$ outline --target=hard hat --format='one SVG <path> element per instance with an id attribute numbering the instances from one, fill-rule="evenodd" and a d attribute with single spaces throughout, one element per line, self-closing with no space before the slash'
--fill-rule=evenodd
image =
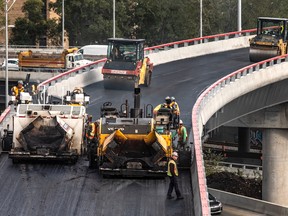
<path id="1" fill-rule="evenodd" d="M 181 120 L 180 119 L 179 124 L 183 124 L 183 121 Z"/>
<path id="2" fill-rule="evenodd" d="M 177 152 L 173 152 L 172 155 L 173 156 L 174 156 L 178 157 L 178 153 Z"/>
<path id="3" fill-rule="evenodd" d="M 172 99 L 168 96 L 164 99 L 166 100 L 170 100 Z"/>
<path id="4" fill-rule="evenodd" d="M 18 84 L 22 84 L 23 86 L 23 82 L 24 81 L 20 80 L 19 79 Z"/>
<path id="5" fill-rule="evenodd" d="M 171 99 L 173 101 L 175 101 L 175 97 L 172 96 Z"/>

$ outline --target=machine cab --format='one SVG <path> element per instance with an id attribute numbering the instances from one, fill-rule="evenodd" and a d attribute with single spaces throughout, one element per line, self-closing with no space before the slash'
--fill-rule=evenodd
<path id="1" fill-rule="evenodd" d="M 257 35 L 267 35 L 272 36 L 277 38 L 281 38 L 285 41 L 287 41 L 287 23 L 288 19 L 284 18 L 277 18 L 263 17 L 259 17 L 257 21 Z"/>
<path id="2" fill-rule="evenodd" d="M 143 39 L 131 39 L 109 38 L 108 41 L 107 59 L 110 61 L 127 62 L 137 62 L 143 60 L 144 56 L 144 44 L 145 40 Z"/>

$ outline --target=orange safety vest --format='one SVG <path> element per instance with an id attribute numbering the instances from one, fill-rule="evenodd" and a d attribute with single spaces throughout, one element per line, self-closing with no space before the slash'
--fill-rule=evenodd
<path id="1" fill-rule="evenodd" d="M 174 165 L 174 172 L 177 177 L 178 175 L 178 170 L 176 162 L 172 159 L 170 159 L 168 163 L 168 168 L 167 175 L 171 177 L 172 177 L 172 174 L 170 170 L 170 164 L 173 163 Z"/>

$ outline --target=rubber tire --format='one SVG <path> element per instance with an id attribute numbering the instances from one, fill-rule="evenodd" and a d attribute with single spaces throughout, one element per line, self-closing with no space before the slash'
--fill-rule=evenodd
<path id="1" fill-rule="evenodd" d="M 2 140 L 1 144 L 2 146 L 2 151 L 10 151 L 12 148 L 12 138 L 8 137 L 3 137 Z"/>

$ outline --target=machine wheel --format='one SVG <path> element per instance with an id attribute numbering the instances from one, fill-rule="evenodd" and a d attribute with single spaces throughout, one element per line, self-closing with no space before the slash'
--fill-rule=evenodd
<path id="1" fill-rule="evenodd" d="M 2 139 L 1 146 L 2 144 L 2 151 L 10 151 L 12 147 L 12 137 L 8 136 L 4 136 Z"/>
<path id="2" fill-rule="evenodd" d="M 145 77 L 144 86 L 149 87 L 151 83 L 152 72 L 148 71 L 147 71 L 145 75 Z"/>

